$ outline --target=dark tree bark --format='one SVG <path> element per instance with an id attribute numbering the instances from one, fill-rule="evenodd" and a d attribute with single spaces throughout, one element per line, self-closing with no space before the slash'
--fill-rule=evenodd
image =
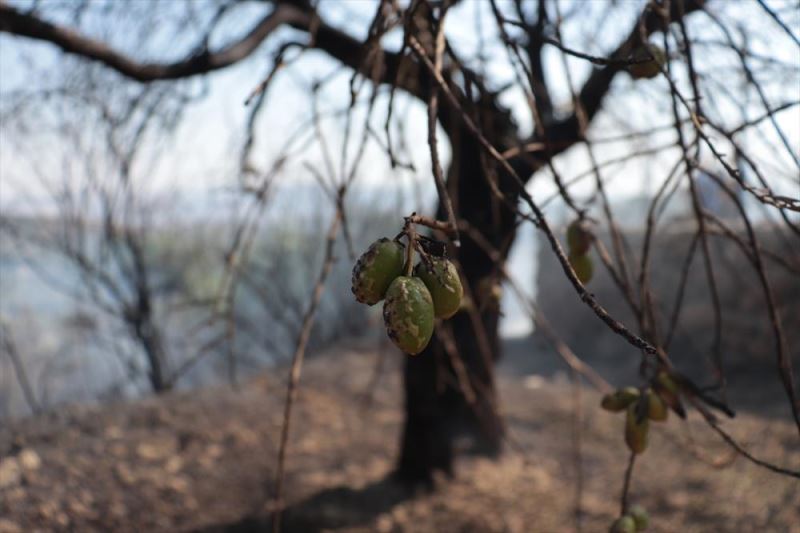
<path id="1" fill-rule="evenodd" d="M 470 404 L 443 341 L 437 335 L 420 355 L 406 357 L 404 373 L 406 417 L 396 475 L 403 482 L 431 484 L 434 470 L 452 475 L 456 440 L 465 439 L 469 452 L 492 456 L 500 454 L 504 433 L 504 423 L 498 413 L 494 374 L 494 365 L 501 354 L 499 334 L 499 302 L 489 289 L 500 280 L 497 265 L 468 234 L 464 232 L 460 249 L 449 252 L 460 263 L 464 280 L 472 295 L 472 311 L 463 310 L 448 320 L 457 354 L 465 369 L 474 398 Z M 445 129 L 449 134 L 453 154 L 448 174 L 448 188 L 453 199 L 457 217 L 482 234 L 492 246 L 506 256 L 516 234 L 516 215 L 509 206 L 516 204 L 517 194 L 512 180 L 484 158 L 478 140 L 461 123 L 460 118 L 445 111 L 440 114 Z M 509 149 L 518 142 L 517 129 L 509 112 L 498 107 L 494 101 L 485 101 L 475 105 L 483 133 L 499 149 Z M 535 170 L 532 161 L 515 161 L 515 171 L 526 177 Z M 496 174 L 498 187 L 510 202 L 500 201 L 490 188 L 488 173 Z M 437 217 L 444 220 L 444 206 L 440 202 Z"/>
<path id="2" fill-rule="evenodd" d="M 496 263 L 466 234 L 462 234 L 462 248 L 456 253 L 466 282 L 475 292 L 475 304 L 479 310 L 479 328 L 468 312 L 460 312 L 450 320 L 458 355 L 466 369 L 477 400 L 470 405 L 455 376 L 456 372 L 441 340 L 435 337 L 420 355 L 407 358 L 404 371 L 406 417 L 396 475 L 401 481 L 431 483 L 434 470 L 452 474 L 456 438 L 469 436 L 472 451 L 493 456 L 501 451 L 504 427 L 496 408 L 494 365 L 500 355 L 499 310 L 485 289 L 497 281 Z M 455 201 L 456 216 L 478 231 L 505 259 L 516 235 L 515 206 L 520 199 L 519 184 L 489 159 L 474 133 L 464 126 L 462 117 L 448 105 L 442 105 L 439 120 L 451 141 L 452 160 L 448 175 L 448 188 Z M 593 71 L 577 95 L 580 107 L 564 120 L 552 121 L 549 95 L 540 61 L 542 27 L 530 26 L 529 38 L 535 58 L 532 83 L 543 128 L 531 139 L 521 138 L 510 113 L 500 107 L 495 96 L 481 89 L 477 103 L 462 102 L 486 139 L 500 151 L 534 141 L 544 142 L 549 148 L 539 158 L 517 157 L 509 163 L 524 182 L 548 161 L 580 140 L 583 135 L 579 111 L 587 125 L 598 112 L 620 66 L 611 64 Z M 610 57 L 624 58 L 648 35 L 663 28 L 663 19 L 654 11 L 644 10 L 641 26 L 638 21 Z M 669 19 L 674 20 L 703 6 L 702 0 L 673 3 Z M 500 202 L 488 184 L 493 178 L 505 200 Z M 444 219 L 444 208 L 440 203 L 437 215 Z"/>
<path id="3" fill-rule="evenodd" d="M 171 384 L 164 374 L 164 369 L 165 353 L 162 340 L 160 335 L 158 329 L 154 327 L 150 318 L 148 318 L 134 325 L 134 334 L 144 350 L 148 363 L 148 376 L 153 391 L 159 394 L 169 391 L 171 388 Z"/>

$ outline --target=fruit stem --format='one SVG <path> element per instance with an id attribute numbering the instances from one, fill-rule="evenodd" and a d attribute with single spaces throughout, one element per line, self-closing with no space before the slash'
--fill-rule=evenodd
<path id="1" fill-rule="evenodd" d="M 631 452 L 628 464 L 625 472 L 623 489 L 621 497 L 621 507 L 620 516 L 623 516 L 627 513 L 629 505 L 628 498 L 632 474 L 636 457 L 636 452 Z"/>
<path id="2" fill-rule="evenodd" d="M 432 229 L 441 231 L 449 235 L 458 235 L 458 228 L 451 223 L 430 218 L 416 213 L 411 213 L 413 214 L 406 219 L 411 223 L 426 226 Z"/>
<path id="3" fill-rule="evenodd" d="M 408 221 L 404 230 L 406 234 L 408 242 L 407 243 L 406 255 L 405 274 L 408 278 L 412 275 L 414 255 L 414 250 L 416 243 L 416 232 L 413 223 Z"/>

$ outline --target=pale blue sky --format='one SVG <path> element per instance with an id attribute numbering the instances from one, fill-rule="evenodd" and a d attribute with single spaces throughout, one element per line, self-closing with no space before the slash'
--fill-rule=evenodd
<path id="1" fill-rule="evenodd" d="M 149 189 L 176 188 L 192 194 L 229 187 L 238 157 L 238 145 L 248 110 L 241 104 L 270 66 L 264 52 L 275 47 L 271 43 L 245 62 L 209 76 L 209 96 L 191 107 L 168 150 L 141 179 Z M 304 91 L 310 81 L 333 71 L 339 66 L 321 52 L 311 52 L 292 70 L 279 75 L 271 89 L 269 104 L 258 125 L 257 162 L 267 165 L 284 139 L 308 113 L 309 101 Z M 632 129 L 670 123 L 671 115 L 663 97 L 664 79 L 635 83 L 623 73 L 615 81 L 618 90 L 607 103 L 608 113 L 593 125 L 594 137 L 609 137 L 619 133 L 619 122 Z M 0 34 L 0 97 L 21 88 L 34 91 L 55 85 L 61 78 L 59 72 L 64 65 L 63 56 L 48 45 Z M 584 3 L 585 24 L 565 24 L 564 41 L 572 46 L 597 54 L 614 46 L 630 25 L 641 1 L 622 2 L 613 15 L 615 19 L 600 36 L 601 42 L 585 44 L 580 36 L 600 17 L 607 4 L 592 0 Z M 481 28 L 488 38 L 495 32 L 487 1 L 467 0 L 449 14 L 448 34 L 456 49 L 468 56 L 478 47 L 476 16 L 481 13 Z M 428 149 L 425 140 L 425 113 L 422 105 L 414 101 L 409 107 L 402 103 L 399 110 L 409 109 L 404 117 L 417 174 L 399 172 L 394 175 L 409 182 L 417 179 L 429 203 L 433 196 Z M 31 185 L 26 157 L 9 137 L 11 133 L 4 128 L 0 139 L 1 209 L 19 207 L 18 188 Z M 322 9 L 329 20 L 357 36 L 363 36 L 373 4 L 365 0 L 322 1 Z M 650 189 L 658 168 L 674 160 L 674 154 L 629 165 L 629 171 L 642 179 L 611 180 L 610 192 L 626 197 Z M 46 132 L 34 132 L 23 139 L 26 146 L 33 148 L 46 173 L 57 174 L 63 164 L 56 138 Z M 169 26 L 153 37 L 141 56 L 166 60 L 181 56 L 194 37 L 175 40 Z M 798 52 L 780 32 L 766 24 L 760 40 L 751 43 L 756 52 L 776 54 L 800 66 Z M 545 59 L 555 100 L 566 110 L 570 98 L 558 50 L 547 46 Z M 374 145 L 368 150 L 359 181 L 364 186 L 378 186 L 391 176 L 384 155 Z M 218 45 L 230 35 L 242 33 L 265 8 L 258 5 L 225 20 L 210 42 Z M 513 78 L 502 48 L 484 47 L 497 87 Z M 555 162 L 566 178 L 588 168 L 585 151 L 577 147 Z M 323 107 L 340 108 L 346 105 L 348 73 L 344 71 L 325 93 Z M 523 92 L 513 89 L 505 94 L 503 102 L 511 107 L 525 132 L 532 128 Z M 800 108 L 795 107 L 779 115 L 779 121 L 793 146 L 800 146 Z M 108 28 L 88 24 L 90 34 L 107 37 L 122 50 L 131 50 L 130 43 Z M 737 10 L 725 5 L 724 16 L 741 21 L 751 19 L 756 5 L 741 3 Z M 698 68 L 709 71 L 736 58 L 698 54 Z M 578 84 L 588 75 L 591 66 L 585 61 L 569 57 L 567 61 Z M 622 155 L 631 149 L 628 144 L 611 144 L 598 149 L 601 160 Z M 285 182 L 308 179 L 308 173 L 299 164 L 287 167 Z M 537 197 L 545 197 L 553 188 L 550 179 L 537 179 L 531 187 Z M 325 130 L 336 146 L 341 142 L 341 123 L 327 123 Z M 381 99 L 373 122 L 380 131 L 386 100 Z M 316 146 L 301 159 L 320 164 Z M 388 48 L 399 46 L 399 32 L 386 38 Z M 275 35 L 272 43 L 281 41 L 293 32 L 287 30 Z M 765 138 L 775 141 L 773 132 L 768 126 L 760 130 Z M 698 31 L 709 31 L 699 17 L 693 18 Z M 446 141 L 441 143 L 444 159 L 448 158 Z M 166 38 L 170 43 L 165 54 L 163 43 Z M 33 70 L 24 65 L 23 60 L 33 63 Z M 792 87 L 783 87 L 790 99 Z M 788 163 L 787 153 L 777 154 Z M 561 8 L 569 12 L 570 1 Z M 162 9 L 170 3 L 158 2 Z M 794 96 L 800 98 L 800 86 Z"/>

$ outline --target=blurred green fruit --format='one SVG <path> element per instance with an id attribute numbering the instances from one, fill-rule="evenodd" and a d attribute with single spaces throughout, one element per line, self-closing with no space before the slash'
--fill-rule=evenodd
<path id="1" fill-rule="evenodd" d="M 441 318 L 450 318 L 459 310 L 463 294 L 463 289 L 457 269 L 450 260 L 435 258 L 432 261 L 432 270 L 428 269 L 427 265 L 420 263 L 415 267 L 415 275 L 420 278 L 428 289 L 433 299 L 435 316 Z"/>
<path id="2" fill-rule="evenodd" d="M 648 418 L 654 421 L 665 421 L 668 417 L 668 410 L 666 405 L 659 395 L 651 389 L 647 389 L 648 414 Z"/>
<path id="3" fill-rule="evenodd" d="M 385 238 L 381 238 L 373 243 L 369 248 L 357 261 L 352 271 L 352 291 L 357 301 L 370 305 L 373 305 L 383 299 L 388 288 L 394 279 L 402 274 L 405 260 L 404 247 L 401 243 Z"/>
<path id="4" fill-rule="evenodd" d="M 657 375 L 655 379 L 652 383 L 657 393 L 667 406 L 668 406 L 682 418 L 686 418 L 686 413 L 679 396 L 679 387 L 672 379 L 667 371 L 662 370 Z"/>
<path id="5" fill-rule="evenodd" d="M 667 57 L 663 49 L 655 45 L 648 44 L 637 49 L 633 55 L 633 59 L 638 60 L 643 60 L 652 57 L 649 61 L 642 62 L 633 64 L 629 66 L 629 72 L 634 79 L 651 79 L 657 76 L 661 71 L 661 67 L 667 63 Z"/>
<path id="6" fill-rule="evenodd" d="M 625 440 L 628 447 L 633 453 L 640 454 L 646 449 L 648 442 L 649 421 L 646 415 L 641 421 L 638 420 L 637 409 L 640 402 L 634 402 L 628 406 L 627 410 L 625 430 Z"/>
<path id="7" fill-rule="evenodd" d="M 658 372 L 656 378 L 656 382 L 659 386 L 668 391 L 674 394 L 678 394 L 679 390 L 678 386 L 672 379 L 667 371 L 662 370 Z"/>
<path id="8" fill-rule="evenodd" d="M 586 254 L 590 248 L 593 238 L 593 236 L 585 222 L 579 219 L 577 219 L 568 226 L 566 235 L 569 252 L 570 254 L 581 255 Z"/>
<path id="9" fill-rule="evenodd" d="M 569 261 L 579 280 L 584 284 L 588 283 L 592 279 L 593 271 L 593 265 L 590 257 L 585 254 L 578 255 L 570 253 L 568 257 Z"/>
<path id="10" fill-rule="evenodd" d="M 649 515 L 645 509 L 640 505 L 637 504 L 630 507 L 628 511 L 629 516 L 634 520 L 635 524 L 636 531 L 643 531 L 647 529 L 649 525 L 650 520 Z"/>
<path id="11" fill-rule="evenodd" d="M 426 347 L 431 338 L 434 328 L 434 309 L 432 296 L 420 278 L 400 276 L 393 281 L 387 290 L 383 310 L 383 316 L 389 338 L 404 352 L 411 355 L 416 355 Z"/>
<path id="12" fill-rule="evenodd" d="M 610 529 L 610 533 L 636 533 L 636 525 L 634 519 L 630 516 L 626 515 L 622 517 L 617 519 L 612 525 Z"/>
<path id="13" fill-rule="evenodd" d="M 604 395 L 601 402 L 601 407 L 606 410 L 613 412 L 619 412 L 625 409 L 632 403 L 638 399 L 640 395 L 639 390 L 634 387 L 626 387 L 622 389 L 618 389 L 612 393 Z"/>

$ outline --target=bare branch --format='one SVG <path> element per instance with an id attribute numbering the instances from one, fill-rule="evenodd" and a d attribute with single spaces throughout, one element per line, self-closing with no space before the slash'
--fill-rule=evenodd
<path id="1" fill-rule="evenodd" d="M 621 63 L 608 64 L 605 68 L 596 70 L 592 73 L 579 92 L 579 101 L 585 115 L 586 120 L 590 121 L 599 110 L 602 102 L 609 89 L 616 74 L 624 68 Z M 663 30 L 664 24 L 661 14 L 655 12 L 648 7 L 633 27 L 627 38 L 610 54 L 609 58 L 627 58 L 643 40 L 655 32 Z M 557 141 L 577 137 L 580 126 L 577 113 L 573 113 L 571 116 L 555 125 L 550 133 L 551 140 Z M 686 0 L 682 15 L 686 15 L 702 8 L 705 4 L 705 0 Z M 677 20 L 681 16 L 678 12 L 677 6 L 678 2 L 672 2 L 670 20 Z M 640 24 L 644 29 L 643 33 L 639 32 Z"/>
<path id="2" fill-rule="evenodd" d="M 323 293 L 326 281 L 332 269 L 335 260 L 334 253 L 334 246 L 341 221 L 341 212 L 337 206 L 327 234 L 325 256 L 307 309 L 304 315 L 301 329 L 298 336 L 291 364 L 280 441 L 277 471 L 275 479 L 274 498 L 276 504 L 273 519 L 273 529 L 276 533 L 280 531 L 281 519 L 283 504 L 281 500 L 286 455 L 290 430 L 291 415 L 293 404 L 296 398 L 306 349 L 316 315 L 317 309 Z"/>
<path id="3" fill-rule="evenodd" d="M 262 18 L 258 24 L 246 35 L 237 41 L 216 52 L 203 52 L 172 63 L 141 63 L 101 42 L 87 37 L 71 29 L 49 22 L 0 2 L 0 31 L 53 43 L 64 51 L 98 61 L 126 76 L 141 82 L 183 78 L 227 67 L 249 56 L 276 29 L 284 24 L 309 24 L 309 15 L 291 5 L 280 4 L 268 15 Z"/>

